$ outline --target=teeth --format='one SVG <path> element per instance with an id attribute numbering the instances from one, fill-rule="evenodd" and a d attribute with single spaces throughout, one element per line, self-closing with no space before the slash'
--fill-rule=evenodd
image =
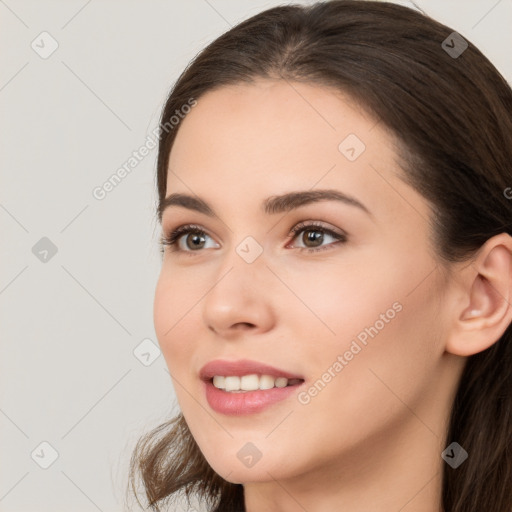
<path id="1" fill-rule="evenodd" d="M 214 376 L 213 381 L 214 386 L 220 389 L 225 389 L 225 377 L 223 376 Z"/>
<path id="2" fill-rule="evenodd" d="M 266 389 L 270 389 L 274 387 L 275 381 L 274 377 L 273 377 L 269 375 L 263 375 L 260 377 L 259 384 L 259 389 L 266 390 Z"/>
<path id="3" fill-rule="evenodd" d="M 242 390 L 246 391 L 250 391 L 259 389 L 259 379 L 258 375 L 254 374 L 250 374 L 252 375 L 246 375 L 241 377 L 240 381 L 240 385 L 239 389 Z"/>
<path id="4" fill-rule="evenodd" d="M 228 391 L 233 391 L 240 390 L 240 377 L 236 376 L 227 376 L 229 377 L 225 377 L 225 390 Z"/>
<path id="5" fill-rule="evenodd" d="M 288 383 L 288 379 L 283 377 L 282 377 L 275 379 L 275 386 L 279 388 L 286 387 Z"/>
<path id="6" fill-rule="evenodd" d="M 281 388 L 300 382 L 298 379 L 293 379 L 289 381 L 284 377 L 280 377 L 276 378 L 269 375 L 263 375 L 251 374 L 240 377 L 236 376 L 213 376 L 213 384 L 216 388 L 231 392 L 239 392 L 270 389 L 274 387 Z"/>

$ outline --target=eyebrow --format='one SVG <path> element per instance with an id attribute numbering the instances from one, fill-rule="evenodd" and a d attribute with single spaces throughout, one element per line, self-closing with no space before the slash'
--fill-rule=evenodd
<path id="1" fill-rule="evenodd" d="M 370 216 L 373 216 L 366 206 L 353 197 L 334 189 L 328 189 L 324 190 L 313 190 L 287 193 L 277 196 L 272 196 L 263 201 L 262 206 L 263 211 L 267 214 L 277 214 L 291 211 L 305 205 L 322 201 L 336 201 L 359 208 Z M 176 206 L 185 208 L 199 212 L 211 217 L 217 216 L 214 210 L 206 201 L 198 197 L 180 193 L 172 193 L 163 200 L 159 210 L 159 219 L 162 220 L 163 213 L 167 208 Z"/>

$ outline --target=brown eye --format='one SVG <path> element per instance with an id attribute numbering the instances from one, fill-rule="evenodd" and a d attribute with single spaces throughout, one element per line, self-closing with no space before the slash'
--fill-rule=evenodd
<path id="1" fill-rule="evenodd" d="M 321 225 L 309 223 L 310 224 L 300 224 L 291 229 L 291 234 L 295 234 L 294 240 L 295 239 L 299 240 L 302 245 L 296 246 L 300 250 L 305 250 L 309 252 L 316 252 L 322 250 L 331 248 L 336 245 L 347 242 L 347 238 L 346 234 L 342 232 L 338 233 Z M 329 238 L 334 242 L 326 243 L 329 242 Z"/>
<path id="2" fill-rule="evenodd" d="M 321 245 L 323 241 L 324 235 L 320 230 L 316 229 L 309 229 L 304 231 L 303 235 L 302 240 L 306 247 L 317 247 Z"/>
<path id="3" fill-rule="evenodd" d="M 202 249 L 205 242 L 205 237 L 203 233 L 189 233 L 182 236 L 184 238 L 186 246 L 192 250 Z"/>
<path id="4" fill-rule="evenodd" d="M 218 244 L 214 243 L 210 236 L 199 226 L 193 225 L 185 225 L 177 228 L 169 234 L 162 237 L 162 244 L 165 246 L 169 246 L 172 252 L 191 254 L 201 252 L 201 249 L 212 247 L 219 248 Z M 213 245 L 207 246 L 208 239 L 212 240 Z"/>

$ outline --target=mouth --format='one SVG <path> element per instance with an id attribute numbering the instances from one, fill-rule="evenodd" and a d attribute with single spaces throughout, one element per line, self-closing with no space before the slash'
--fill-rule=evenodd
<path id="1" fill-rule="evenodd" d="M 247 391 L 259 389 L 269 389 L 273 387 L 284 387 L 291 383 L 293 384 L 297 381 L 304 381 L 303 376 L 256 361 L 243 359 L 238 361 L 217 360 L 211 361 L 202 367 L 199 373 L 201 380 L 207 381 L 211 380 L 215 387 L 229 391 L 243 390 Z"/>
<path id="2" fill-rule="evenodd" d="M 290 397 L 304 384 L 305 380 L 302 376 L 278 368 L 254 361 L 245 360 L 231 361 L 216 360 L 207 364 L 200 370 L 200 378 L 204 382 L 206 399 L 211 408 L 216 412 L 227 415 L 239 415 L 256 413 L 262 411 L 273 404 L 280 402 Z"/>
<path id="3" fill-rule="evenodd" d="M 289 379 L 285 377 L 275 377 L 271 375 L 265 374 L 260 375 L 256 374 L 251 374 L 240 376 L 224 376 L 216 375 L 208 380 L 215 388 L 231 393 L 245 393 L 260 390 L 267 390 L 275 388 L 281 388 L 293 386 L 303 383 L 304 379 L 297 378 Z"/>

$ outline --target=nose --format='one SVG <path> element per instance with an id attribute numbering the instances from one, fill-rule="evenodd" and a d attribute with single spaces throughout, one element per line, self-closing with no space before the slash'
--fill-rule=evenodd
<path id="1" fill-rule="evenodd" d="M 270 280 L 273 274 L 266 268 L 262 256 L 252 263 L 247 263 L 235 254 L 224 262 L 203 302 L 203 320 L 205 325 L 209 330 L 226 339 L 234 339 L 249 332 L 255 333 L 263 333 L 271 329 L 275 323 L 275 310 L 272 304 L 272 293 L 270 289 Z"/>

